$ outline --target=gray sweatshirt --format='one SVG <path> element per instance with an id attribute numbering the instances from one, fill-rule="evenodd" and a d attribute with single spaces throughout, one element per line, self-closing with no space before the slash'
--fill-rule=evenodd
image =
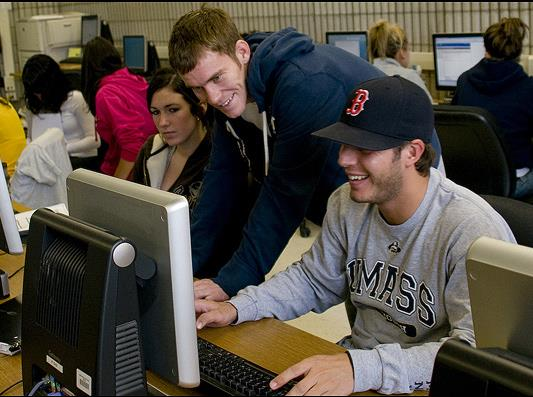
<path id="1" fill-rule="evenodd" d="M 321 232 L 311 248 L 301 259 L 259 286 L 250 286 L 240 291 L 230 302 L 238 309 L 238 323 L 270 317 L 286 320 L 298 317 L 310 311 L 319 313 L 342 302 L 349 296 L 357 311 L 351 334 L 340 343 L 349 350 L 354 366 L 354 392 L 372 389 L 382 393 L 408 393 L 414 390 L 429 389 L 435 355 L 445 339 L 453 337 L 475 344 L 465 268 L 465 257 L 470 244 L 482 235 L 513 242 L 514 236 L 502 217 L 477 195 L 445 178 L 432 168 L 428 188 L 422 203 L 409 220 L 400 225 L 389 225 L 382 218 L 376 205 L 355 203 L 349 197 L 349 184 L 342 185 L 331 195 Z"/>

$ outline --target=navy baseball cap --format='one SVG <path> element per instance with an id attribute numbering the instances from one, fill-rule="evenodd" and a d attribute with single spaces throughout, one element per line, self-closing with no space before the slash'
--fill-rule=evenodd
<path id="1" fill-rule="evenodd" d="M 395 75 L 369 80 L 362 83 L 351 92 L 338 122 L 313 133 L 315 136 L 327 138 L 340 143 L 371 151 L 384 150 L 400 146 L 405 142 L 415 139 L 420 139 L 426 143 L 430 143 L 434 127 L 434 117 L 432 105 L 426 93 L 421 87 L 402 77 Z"/>

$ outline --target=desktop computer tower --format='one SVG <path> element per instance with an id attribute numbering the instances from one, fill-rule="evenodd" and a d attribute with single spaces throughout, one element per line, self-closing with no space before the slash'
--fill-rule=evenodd
<path id="1" fill-rule="evenodd" d="M 70 217 L 39 208 L 32 217 L 27 245 L 23 291 L 22 318 L 22 361 L 24 394 L 26 395 L 41 382 L 52 385 L 54 391 L 60 391 L 72 395 L 147 395 L 144 361 L 141 348 L 139 315 L 135 274 L 135 248 L 129 241 Z"/>

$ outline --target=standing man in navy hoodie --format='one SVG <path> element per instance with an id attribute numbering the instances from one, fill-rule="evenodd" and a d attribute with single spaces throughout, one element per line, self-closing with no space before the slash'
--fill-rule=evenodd
<path id="1" fill-rule="evenodd" d="M 243 39 L 229 15 L 221 9 L 203 8 L 184 15 L 175 23 L 169 44 L 170 63 L 199 98 L 216 109 L 213 149 L 198 202 L 191 220 L 193 270 L 196 277 L 210 277 L 195 282 L 195 297 L 219 301 L 226 300 L 244 287 L 261 283 L 287 244 L 291 236 L 305 217 L 321 225 L 329 195 L 347 179 L 337 161 L 339 145 L 310 134 L 337 121 L 347 96 L 358 83 L 383 76 L 382 72 L 361 58 L 333 46 L 315 44 L 309 37 L 290 27 L 274 33 L 253 33 Z M 431 141 L 440 158 L 440 146 L 435 132 Z"/>

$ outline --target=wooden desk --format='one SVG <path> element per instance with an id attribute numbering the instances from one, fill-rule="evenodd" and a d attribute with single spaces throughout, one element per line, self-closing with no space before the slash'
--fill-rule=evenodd
<path id="1" fill-rule="evenodd" d="M 265 319 L 260 321 L 221 328 L 212 328 L 199 331 L 199 336 L 259 365 L 278 373 L 293 364 L 309 356 L 317 354 L 331 354 L 345 351 L 341 347 L 277 320 L 271 319 Z M 201 389 L 184 389 L 171 384 L 148 371 L 147 376 L 149 387 L 149 393 L 155 395 L 165 395 L 184 396 L 201 395 Z M 11 357 L 0 357 L 0 392 L 21 379 L 21 354 Z M 4 395 L 23 395 L 23 390 L 21 383 L 9 391 Z M 381 395 L 374 392 L 365 392 L 360 395 Z M 427 395 L 427 392 L 416 392 L 412 395 Z"/>
<path id="2" fill-rule="evenodd" d="M 63 71 L 81 71 L 81 64 L 75 63 L 60 63 L 60 69 Z"/>
<path id="3" fill-rule="evenodd" d="M 274 372 L 279 373 L 290 366 L 312 355 L 323 354 L 333 354 L 345 351 L 337 345 L 275 319 L 265 319 L 260 321 L 244 323 L 237 326 L 231 326 L 220 328 L 207 328 L 198 332 L 199 336 L 242 357 Z M 22 379 L 21 355 L 11 356 L 4 356 L 0 354 L 0 392 Z M 180 388 L 160 378 L 148 370 L 147 377 L 150 394 L 159 395 L 191 396 L 201 394 L 201 390 Z M 5 255 L 0 257 L 0 266 L 11 275 L 24 264 L 24 255 L 15 256 Z M 23 271 L 19 271 L 10 281 L 11 294 L 10 298 L 0 301 L 2 303 L 20 294 L 22 290 Z M 23 387 L 21 383 L 8 391 L 3 395 L 23 395 Z M 360 395 L 381 395 L 374 392 L 365 392 Z M 416 392 L 412 394 L 426 396 L 428 392 Z"/>

